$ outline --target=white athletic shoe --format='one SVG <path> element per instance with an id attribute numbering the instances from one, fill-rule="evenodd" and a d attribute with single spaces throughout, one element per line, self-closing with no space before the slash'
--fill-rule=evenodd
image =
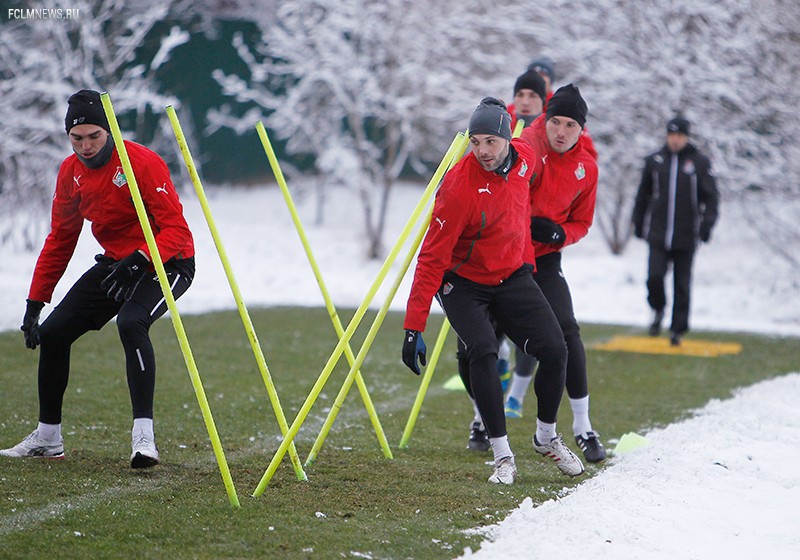
<path id="1" fill-rule="evenodd" d="M 496 462 L 494 472 L 488 479 L 489 482 L 496 484 L 504 484 L 509 485 L 514 483 L 515 477 L 517 472 L 514 458 L 513 456 L 509 456 L 503 458 Z"/>
<path id="2" fill-rule="evenodd" d="M 560 434 L 546 444 L 540 444 L 534 434 L 533 441 L 533 447 L 536 452 L 553 460 L 561 472 L 569 476 L 575 477 L 581 474 L 585 471 L 584 467 L 580 459 L 566 446 Z"/>
<path id="3" fill-rule="evenodd" d="M 35 430 L 20 443 L 11 448 L 0 450 L 0 456 L 13 457 L 17 458 L 26 457 L 60 459 L 64 457 L 63 437 L 59 437 L 58 442 L 54 443 L 46 440 L 40 437 L 37 429 Z"/>
<path id="4" fill-rule="evenodd" d="M 146 468 L 154 466 L 159 463 L 159 454 L 155 444 L 154 434 L 148 433 L 141 430 L 132 432 L 132 443 L 131 468 Z"/>

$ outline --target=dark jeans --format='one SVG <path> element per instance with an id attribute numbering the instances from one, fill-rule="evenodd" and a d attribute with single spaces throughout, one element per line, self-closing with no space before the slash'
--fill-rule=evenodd
<path id="1" fill-rule="evenodd" d="M 468 391 L 475 401 L 490 437 L 501 437 L 506 435 L 502 388 L 496 369 L 496 363 L 499 346 L 492 319 L 496 320 L 497 328 L 526 353 L 536 356 L 541 363 L 533 383 L 538 402 L 537 417 L 544 422 L 554 424 L 564 389 L 567 353 L 562 331 L 552 310 L 531 275 L 532 267 L 526 264 L 496 287 L 479 284 L 452 273 L 446 274 L 437 296 L 455 332 L 463 343 L 469 362 L 469 376 L 464 381 Z"/>
<path id="2" fill-rule="evenodd" d="M 671 263 L 673 270 L 673 283 L 674 287 L 671 332 L 679 334 L 685 333 L 689 328 L 690 292 L 694 249 L 668 251 L 657 245 L 650 245 L 647 285 L 649 306 L 655 311 L 663 311 L 666 305 L 665 278 Z"/>
<path id="3" fill-rule="evenodd" d="M 115 261 L 98 255 L 97 264 L 85 272 L 41 325 L 41 341 L 38 379 L 40 412 L 39 421 L 53 425 L 61 422 L 63 398 L 69 379 L 71 344 L 87 332 L 100 329 L 116 315 L 119 333 L 126 357 L 126 371 L 134 418 L 152 418 L 156 367 L 153 349 L 149 336 L 149 328 L 155 320 L 166 312 L 167 306 L 156 273 L 146 275 L 136 288 L 130 300 L 120 303 L 110 299 L 100 285 Z M 190 287 L 194 274 L 194 258 L 177 260 L 173 259 L 164 264 L 173 295 L 177 299 Z"/>

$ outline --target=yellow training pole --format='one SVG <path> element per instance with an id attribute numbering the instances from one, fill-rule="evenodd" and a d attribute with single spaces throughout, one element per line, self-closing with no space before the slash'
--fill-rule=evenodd
<path id="1" fill-rule="evenodd" d="M 417 236 L 405 258 L 393 284 L 388 293 L 359 352 L 362 362 L 371 345 L 387 313 L 392 301 L 404 278 L 418 248 L 425 236 L 431 219 L 429 212 L 418 230 Z M 352 385 L 352 376 L 348 375 L 317 439 L 309 456 L 311 458 L 315 457 L 322 445 L 335 419 L 338 412 Z M 460 160 L 465 150 L 468 141 L 467 137 L 461 137 L 453 156 L 448 165 L 448 170 Z M 436 366 L 432 356 L 432 361 L 428 368 L 432 373 Z"/>
<path id="2" fill-rule="evenodd" d="M 437 348 L 442 348 L 445 340 L 449 332 L 450 324 L 446 317 L 435 344 L 433 354 L 426 369 L 416 398 L 408 419 L 399 447 L 403 449 L 407 447 L 423 401 L 434 373 L 436 364 L 438 360 Z M 521 134 L 525 125 L 524 121 L 520 119 L 517 122 L 512 135 L 513 138 L 518 138 Z"/>
<path id="3" fill-rule="evenodd" d="M 427 203 L 445 172 L 448 164 L 452 157 L 459 139 L 464 135 L 460 132 L 452 143 L 428 185 L 422 198 L 413 211 L 394 246 L 387 257 L 362 303 L 356 311 L 348 326 L 331 355 L 291 426 L 287 435 L 279 447 L 253 494 L 255 498 L 263 493 L 287 450 L 289 444 L 296 435 L 336 364 L 344 349 L 358 326 L 375 294 L 400 250 L 423 211 Z"/>
<path id="4" fill-rule="evenodd" d="M 450 328 L 450 324 L 447 318 L 445 317 L 442 325 L 430 359 L 423 376 L 423 378 L 400 442 L 399 447 L 403 449 L 407 447 L 421 407 L 443 348 Z"/>
<path id="5" fill-rule="evenodd" d="M 211 412 L 189 344 L 166 274 L 142 197 L 137 184 L 134 173 L 108 93 L 103 91 L 101 99 L 135 207 L 157 274 L 172 320 L 200 407 L 231 505 L 237 509 L 240 505 Z"/>
<path id="6" fill-rule="evenodd" d="M 513 138 L 518 138 L 521 134 L 525 126 L 525 122 L 521 119 L 519 119 L 516 124 L 513 132 L 512 135 Z"/>
<path id="7" fill-rule="evenodd" d="M 256 125 L 257 131 L 288 208 L 309 262 L 321 291 L 328 312 L 337 335 L 340 339 L 344 333 L 344 328 L 333 303 L 315 259 L 287 184 L 263 123 L 259 121 Z M 379 442 L 386 458 L 393 458 L 392 453 L 379 419 L 360 371 L 356 375 L 356 382 Z M 349 364 L 353 365 L 355 358 L 349 342 L 345 347 L 345 355 Z M 310 454 L 304 465 L 308 466 L 316 455 L 313 449 L 314 457 Z M 336 401 L 333 406 L 340 406 Z"/>
<path id="8" fill-rule="evenodd" d="M 166 107 L 166 111 L 172 125 L 174 133 L 205 216 L 208 227 L 213 239 L 237 306 L 243 324 L 248 337 L 281 431 L 284 436 L 288 430 L 288 425 L 275 388 L 264 356 L 248 311 L 244 303 L 240 290 L 213 218 L 210 207 L 178 118 L 174 109 L 171 105 Z M 303 469 L 294 444 L 289 448 L 289 454 L 295 470 L 298 480 L 305 481 L 307 477 Z"/>
<path id="9" fill-rule="evenodd" d="M 346 377 L 338 397 L 343 400 L 349 391 L 353 381 L 354 373 L 362 364 L 387 313 L 392 300 L 414 257 L 417 248 L 424 237 L 430 221 L 430 215 L 423 222 L 417 236 L 403 263 L 396 279 L 370 328 L 360 349 L 355 361 Z M 316 449 L 320 448 L 330 427 L 335 419 L 334 411 L 339 409 L 331 406 L 331 413 L 314 445 Z"/>

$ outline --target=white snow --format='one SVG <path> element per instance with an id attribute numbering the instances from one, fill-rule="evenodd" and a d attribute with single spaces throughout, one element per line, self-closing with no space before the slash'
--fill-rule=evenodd
<path id="1" fill-rule="evenodd" d="M 479 560 L 514 558 L 698 559 L 718 558 L 739 559 L 756 557 L 794 559 L 800 554 L 800 535 L 794 514 L 800 494 L 800 473 L 796 467 L 800 452 L 794 440 L 800 426 L 795 400 L 800 392 L 800 374 L 795 373 L 739 390 L 734 399 L 712 401 L 693 418 L 647 434 L 650 445 L 614 457 L 609 468 L 585 482 L 564 498 L 552 499 L 534 508 L 529 497 L 504 521 L 486 530 L 487 539 L 475 554 L 468 550 L 460 557 Z"/>
<path id="2" fill-rule="evenodd" d="M 740 390 L 733 399 L 711 402 L 689 420 L 645 434 L 651 445 L 615 457 L 607 469 L 577 487 L 572 493 L 534 508 L 528 498 L 503 522 L 487 530 L 486 541 L 477 552 L 465 551 L 463 558 L 489 559 L 570 557 L 672 559 L 769 557 L 800 558 L 800 536 L 795 511 L 800 498 L 800 448 L 794 442 L 800 423 L 795 403 L 800 391 L 800 374 L 795 373 Z M 734 205 L 722 205 L 722 217 L 709 245 L 701 247 L 696 260 L 691 323 L 694 331 L 708 329 L 800 336 L 800 286 L 790 266 L 766 251 L 742 224 Z M 272 305 L 323 305 L 323 301 L 279 190 L 273 186 L 248 189 L 209 189 L 210 206 L 247 306 Z M 564 268 L 572 289 L 578 320 L 643 326 L 649 318 L 644 286 L 647 252 L 643 242 L 634 240 L 622 256 L 611 256 L 596 227 L 585 240 L 565 251 Z M 382 264 L 365 261 L 361 209 L 352 192 L 341 189 L 329 196 L 324 226 L 309 225 L 315 210 L 312 198 L 303 198 L 298 208 L 324 280 L 337 306 L 358 307 Z M 197 199 L 185 193 L 183 201 L 198 249 L 197 277 L 190 291 L 177 302 L 180 311 L 187 314 L 235 307 Z M 0 248 L 0 330 L 18 329 L 23 314 L 28 286 L 37 255 Z M 386 244 L 390 249 L 423 189 L 405 184 L 394 195 Z M 73 260 L 53 299 L 58 301 L 100 248 L 85 230 Z M 391 306 L 403 310 L 410 282 L 409 272 Z M 373 306 L 381 305 L 389 288 L 380 289 Z M 396 263 L 385 282 L 389 287 L 400 269 Z"/>

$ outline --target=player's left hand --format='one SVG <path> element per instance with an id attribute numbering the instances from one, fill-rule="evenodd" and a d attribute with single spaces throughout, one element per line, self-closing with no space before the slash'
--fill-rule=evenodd
<path id="1" fill-rule="evenodd" d="M 26 347 L 33 350 L 40 344 L 40 327 L 39 322 L 40 314 L 45 304 L 42 302 L 28 299 L 22 324 L 20 328 L 23 331 Z"/>
<path id="2" fill-rule="evenodd" d="M 101 283 L 101 288 L 106 291 L 108 297 L 118 302 L 121 302 L 129 300 L 139 282 L 148 271 L 149 259 L 138 250 L 113 265 L 110 273 Z"/>
<path id="3" fill-rule="evenodd" d="M 420 375 L 421 371 L 417 359 L 422 366 L 426 365 L 426 355 L 427 349 L 421 333 L 415 330 L 406 330 L 405 335 L 402 352 L 402 357 L 404 364 L 412 370 L 415 374 Z"/>
<path id="4" fill-rule="evenodd" d="M 540 217 L 531 217 L 531 240 L 547 244 L 560 244 L 564 242 L 566 237 L 563 227 L 548 218 Z"/>

